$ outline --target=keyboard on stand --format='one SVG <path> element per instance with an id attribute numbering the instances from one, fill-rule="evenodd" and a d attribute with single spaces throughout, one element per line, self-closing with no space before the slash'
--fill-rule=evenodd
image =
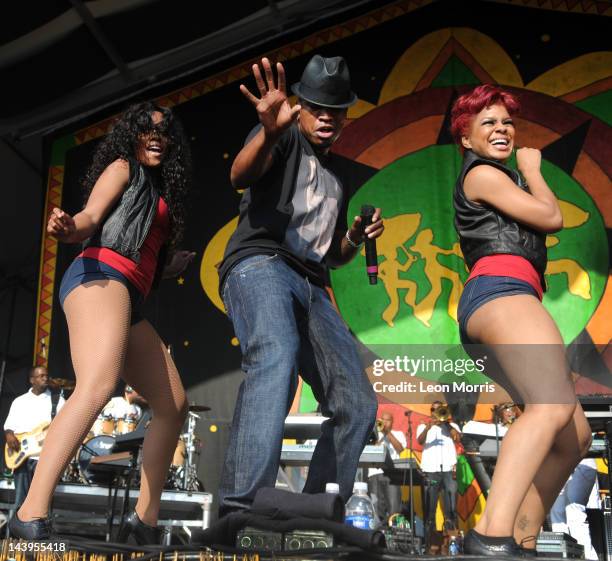
<path id="1" fill-rule="evenodd" d="M 309 465 L 316 445 L 314 444 L 282 444 L 280 463 L 288 466 L 304 466 Z M 388 451 L 384 445 L 367 445 L 361 455 L 359 462 L 359 467 L 377 467 L 381 468 L 385 466 L 387 459 Z"/>

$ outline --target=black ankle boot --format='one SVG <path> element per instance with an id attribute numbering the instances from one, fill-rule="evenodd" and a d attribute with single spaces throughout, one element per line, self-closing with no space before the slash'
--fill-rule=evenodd
<path id="1" fill-rule="evenodd" d="M 117 538 L 118 543 L 126 543 L 130 534 L 133 536 L 138 545 L 158 545 L 160 540 L 157 528 L 142 522 L 134 510 L 126 519 L 121 531 Z"/>
<path id="2" fill-rule="evenodd" d="M 464 554 L 486 556 L 499 558 L 504 557 L 522 557 L 522 551 L 512 536 L 506 537 L 490 537 L 482 535 L 472 529 L 466 535 L 464 541 Z"/>
<path id="3" fill-rule="evenodd" d="M 8 524 L 11 537 L 33 541 L 46 540 L 50 538 L 51 533 L 48 518 L 39 518 L 29 521 L 21 521 L 18 516 L 16 511 Z"/>

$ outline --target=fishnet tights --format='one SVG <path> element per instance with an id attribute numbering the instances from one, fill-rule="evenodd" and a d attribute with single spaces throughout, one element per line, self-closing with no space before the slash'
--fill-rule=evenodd
<path id="1" fill-rule="evenodd" d="M 19 512 L 19 518 L 24 521 L 47 515 L 53 493 L 61 475 L 81 444 L 99 414 L 110 398 L 121 376 L 148 400 L 154 416 L 145 435 L 140 497 L 135 508 L 139 516 L 147 524 L 156 525 L 161 492 L 186 413 L 186 399 L 178 372 L 158 335 L 148 322 L 142 321 L 130 328 L 130 297 L 125 285 L 113 280 L 89 282 L 74 289 L 67 297 L 64 306 L 69 330 L 71 354 L 76 377 L 76 388 L 51 424 L 28 495 Z"/>
<path id="2" fill-rule="evenodd" d="M 136 509 L 140 519 L 153 526 L 158 519 L 160 497 L 187 412 L 187 401 L 180 377 L 171 357 L 161 340 L 151 325 L 146 321 L 142 321 L 131 328 L 123 379 L 146 398 L 153 412 L 153 418 L 146 431 L 143 450 L 140 493 Z"/>

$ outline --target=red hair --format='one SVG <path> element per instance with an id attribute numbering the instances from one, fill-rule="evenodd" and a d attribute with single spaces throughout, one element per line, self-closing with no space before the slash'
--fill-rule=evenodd
<path id="1" fill-rule="evenodd" d="M 454 104 L 451 113 L 451 133 L 456 143 L 461 147 L 461 137 L 466 134 L 471 122 L 472 118 L 486 108 L 496 104 L 500 104 L 504 105 L 511 116 L 519 112 L 520 106 L 516 97 L 497 86 L 489 84 L 483 84 L 475 88 L 470 92 L 459 97 Z"/>

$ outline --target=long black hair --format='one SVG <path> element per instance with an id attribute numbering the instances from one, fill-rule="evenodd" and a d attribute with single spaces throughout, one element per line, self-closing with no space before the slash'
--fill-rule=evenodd
<path id="1" fill-rule="evenodd" d="M 121 115 L 110 133 L 100 142 L 95 151 L 92 163 L 83 180 L 86 201 L 102 172 L 113 162 L 118 159 L 130 160 L 135 158 L 141 137 L 154 131 L 167 137 L 167 146 L 165 155 L 160 166 L 160 180 L 157 187 L 168 206 L 171 226 L 170 247 L 177 248 L 183 236 L 185 225 L 185 210 L 186 197 L 191 185 L 192 175 L 190 149 L 182 127 L 169 108 L 162 107 L 148 101 L 132 105 Z M 164 118 L 156 126 L 152 119 L 153 112 L 160 112 Z"/>

